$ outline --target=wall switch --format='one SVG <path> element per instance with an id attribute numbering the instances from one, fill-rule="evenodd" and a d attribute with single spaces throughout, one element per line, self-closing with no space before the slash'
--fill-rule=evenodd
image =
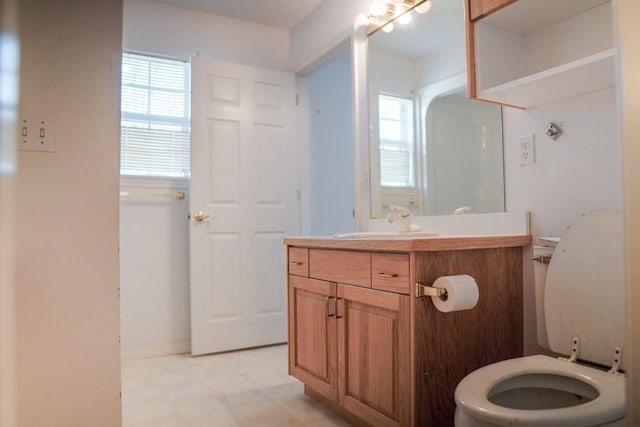
<path id="1" fill-rule="evenodd" d="M 46 119 L 38 120 L 32 120 L 23 118 L 19 123 L 19 129 L 18 150 L 32 151 L 55 152 L 55 130 L 53 120 Z"/>
<path id="2" fill-rule="evenodd" d="M 534 134 L 530 134 L 526 135 L 518 136 L 519 153 L 520 165 L 523 166 L 530 165 L 535 163 L 535 141 Z"/>

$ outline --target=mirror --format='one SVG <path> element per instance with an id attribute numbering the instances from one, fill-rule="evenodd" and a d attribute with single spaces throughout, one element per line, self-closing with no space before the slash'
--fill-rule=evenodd
<path id="1" fill-rule="evenodd" d="M 417 216 L 471 213 L 504 212 L 504 177 L 501 110 L 499 106 L 467 99 L 464 4 L 463 0 L 437 0 L 426 15 L 412 12 L 412 21 L 404 25 L 396 23 L 392 32 L 376 31 L 366 41 L 366 65 L 368 108 L 368 159 L 361 160 L 369 165 L 369 210 L 372 218 L 385 218 L 390 205 L 406 206 Z"/>

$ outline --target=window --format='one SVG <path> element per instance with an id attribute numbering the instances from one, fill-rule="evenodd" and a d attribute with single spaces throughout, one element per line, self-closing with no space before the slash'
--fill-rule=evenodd
<path id="1" fill-rule="evenodd" d="M 413 104 L 411 99 L 380 94 L 378 98 L 379 138 L 380 168 L 380 185 L 384 187 L 416 187 L 414 146 L 413 115 Z"/>
<path id="2" fill-rule="evenodd" d="M 188 63 L 177 61 L 125 53 L 123 57 L 122 71 L 121 120 L 121 175 L 146 176 L 181 178 L 190 176 L 190 68 Z"/>

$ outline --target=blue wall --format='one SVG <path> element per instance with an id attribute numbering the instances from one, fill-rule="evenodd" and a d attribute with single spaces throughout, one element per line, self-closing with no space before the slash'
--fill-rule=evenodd
<path id="1" fill-rule="evenodd" d="M 307 77 L 306 82 L 308 94 L 309 152 L 309 235 L 326 235 L 354 230 L 353 212 L 354 206 L 354 156 L 353 117 L 353 95 L 350 48 L 345 48 L 333 56 L 319 68 Z"/>

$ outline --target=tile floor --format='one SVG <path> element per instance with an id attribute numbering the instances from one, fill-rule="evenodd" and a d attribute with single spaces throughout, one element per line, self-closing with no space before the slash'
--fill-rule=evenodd
<path id="1" fill-rule="evenodd" d="M 302 383 L 287 375 L 287 345 L 275 346 L 208 356 L 195 357 L 181 355 L 122 361 L 122 402 L 124 427 L 309 427 L 350 426 L 333 413 L 304 395 Z"/>

